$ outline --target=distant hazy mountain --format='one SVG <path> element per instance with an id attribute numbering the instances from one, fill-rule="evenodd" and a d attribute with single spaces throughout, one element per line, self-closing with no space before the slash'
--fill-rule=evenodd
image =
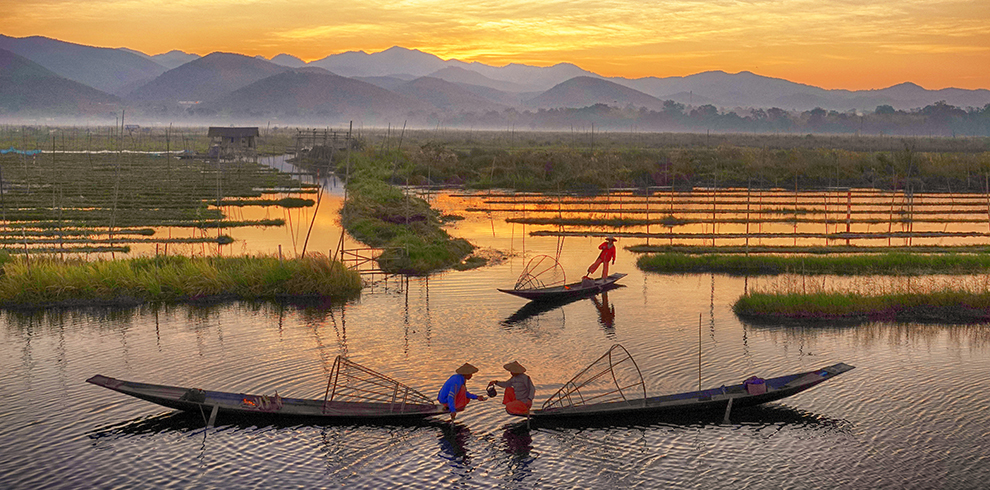
<path id="1" fill-rule="evenodd" d="M 523 107 L 524 101 L 537 96 L 542 92 L 506 92 L 485 86 L 475 85 L 464 83 L 455 83 L 469 92 L 491 101 L 507 107 Z"/>
<path id="2" fill-rule="evenodd" d="M 173 69 L 200 58 L 199 54 L 192 54 L 177 50 L 173 50 L 166 53 L 150 56 L 157 63 L 169 69 Z"/>
<path id="3" fill-rule="evenodd" d="M 65 78 L 79 82 L 107 93 L 118 93 L 121 88 L 140 80 L 149 80 L 165 72 L 166 68 L 151 60 L 128 51 L 116 49 L 91 47 L 38 36 L 21 38 L 17 38 L 0 35 L 0 47 L 30 60 Z"/>
<path id="4" fill-rule="evenodd" d="M 929 105 L 940 100 L 944 100 L 949 104 L 959 107 L 983 107 L 990 102 L 990 90 L 985 89 L 969 90 L 950 88 L 935 90 L 927 90 L 913 83 L 906 82 L 890 87 L 874 91 L 858 91 L 853 93 L 862 96 L 876 94 L 884 98 L 896 101 L 902 106 L 907 106 L 911 108 Z"/>
<path id="5" fill-rule="evenodd" d="M 319 60 L 310 62 L 309 65 L 324 68 L 340 76 L 352 77 L 390 76 L 404 74 L 411 75 L 415 77 L 425 76 L 446 67 L 446 62 L 434 55 L 417 50 L 412 50 L 395 46 L 379 53 L 369 54 L 363 51 L 354 51 L 331 55 Z"/>
<path id="6" fill-rule="evenodd" d="M 600 103 L 615 107 L 624 107 L 628 105 L 656 110 L 661 110 L 663 106 L 663 101 L 657 98 L 614 82 L 602 79 L 582 76 L 573 78 L 557 85 L 536 97 L 527 101 L 528 106 L 539 108 L 557 108 L 584 107 Z"/>
<path id="7" fill-rule="evenodd" d="M 635 79 L 614 78 L 616 82 L 662 99 L 674 99 L 673 94 L 692 94 L 696 99 L 695 104 L 709 103 L 722 107 L 777 107 L 787 110 L 805 111 L 818 107 L 826 109 L 843 111 L 853 109 L 872 111 L 879 105 L 892 105 L 895 109 L 907 110 L 926 106 L 941 100 L 959 107 L 981 107 L 990 102 L 990 91 L 953 89 L 927 90 L 912 83 L 905 83 L 878 90 L 829 90 L 776 78 L 767 77 L 744 71 L 736 74 L 731 74 L 721 71 L 710 71 L 683 77 L 650 77 Z M 682 95 L 677 102 L 686 103 Z"/>
<path id="8" fill-rule="evenodd" d="M 300 68 L 306 66 L 306 62 L 297 57 L 282 53 L 273 57 L 270 61 L 276 64 L 292 68 Z"/>
<path id="9" fill-rule="evenodd" d="M 221 98 L 242 87 L 287 70 L 287 68 L 267 61 L 236 54 L 215 52 L 170 70 L 148 83 L 131 92 L 127 98 L 132 100 L 176 103 L 180 101 L 209 101 Z"/>
<path id="10" fill-rule="evenodd" d="M 386 120 L 390 117 L 404 116 L 411 112 L 424 112 L 433 109 L 429 105 L 389 91 L 371 84 L 325 72 L 318 72 L 311 68 L 291 70 L 260 80 L 241 88 L 218 100 L 198 107 L 197 111 L 222 113 L 244 118 L 278 117 L 308 119 L 331 119 L 344 121 L 350 118 L 366 120 Z"/>
<path id="11" fill-rule="evenodd" d="M 710 71 L 683 77 L 668 77 L 664 78 L 650 77 L 636 79 L 614 78 L 615 82 L 640 91 L 661 99 L 667 99 L 670 95 L 678 93 L 695 93 L 719 105 L 733 106 L 742 105 L 770 106 L 778 97 L 796 93 L 825 96 L 825 90 L 784 80 L 761 76 L 748 72 L 741 72 L 737 74 L 729 74 L 723 71 Z"/>
<path id="12" fill-rule="evenodd" d="M 587 71 L 569 63 L 561 63 L 548 67 L 540 67 L 513 63 L 500 67 L 496 67 L 476 62 L 468 63 L 456 61 L 451 61 L 452 66 L 456 66 L 477 72 L 491 79 L 510 82 L 526 88 L 526 91 L 543 91 L 570 79 L 582 76 L 597 78 L 603 78 L 595 73 Z"/>
<path id="13" fill-rule="evenodd" d="M 89 47 L 41 37 L 17 38 L 0 35 L 0 47 L 37 63 L 60 76 L 113 94 L 124 94 L 147 109 L 153 101 L 158 114 L 169 108 L 158 103 L 175 104 L 180 101 L 213 102 L 249 85 L 292 69 L 299 74 L 344 76 L 388 90 L 400 90 L 422 102 L 433 111 L 488 110 L 493 107 L 514 107 L 521 110 L 532 107 L 586 107 L 597 103 L 661 109 L 663 100 L 672 100 L 690 107 L 711 104 L 723 111 L 775 107 L 790 111 L 806 111 L 817 107 L 845 112 L 850 110 L 873 111 L 881 104 L 903 110 L 913 110 L 942 101 L 963 109 L 990 105 L 990 90 L 941 89 L 929 90 L 908 82 L 877 90 L 832 90 L 746 72 L 732 74 L 721 71 L 710 71 L 681 77 L 605 78 L 567 62 L 545 67 L 516 64 L 498 66 L 444 59 L 422 51 L 397 47 L 374 53 L 356 51 L 334 54 L 308 64 L 290 54 L 280 54 L 269 60 L 228 53 L 214 53 L 204 57 L 176 51 L 151 56 L 125 48 L 113 49 Z M 431 79 L 408 83 L 425 76 Z"/>
<path id="14" fill-rule="evenodd" d="M 77 82 L 62 77 L 34 62 L 6 50 L 0 49 L 0 114 L 10 114 L 81 115 L 114 113 L 120 102 L 118 98 Z"/>
<path id="15" fill-rule="evenodd" d="M 351 77 L 351 78 L 375 85 L 386 90 L 393 90 L 402 84 L 417 78 L 411 75 L 397 75 L 395 76 L 384 76 L 362 77 Z"/>
<path id="16" fill-rule="evenodd" d="M 119 50 L 134 54 L 152 61 L 168 69 L 176 68 L 188 62 L 199 58 L 200 56 L 196 54 L 191 54 L 178 50 L 174 50 L 156 55 L 151 55 L 135 50 L 128 48 L 118 48 Z"/>
<path id="17" fill-rule="evenodd" d="M 486 112 L 490 110 L 502 110 L 507 107 L 473 93 L 456 84 L 433 77 L 421 77 L 398 86 L 394 90 L 395 92 L 417 100 L 425 102 L 443 111 L 456 112 Z"/>
<path id="18" fill-rule="evenodd" d="M 452 83 L 465 84 L 488 87 L 505 92 L 514 92 L 518 93 L 530 91 L 529 86 L 502 80 L 496 80 L 485 76 L 475 71 L 457 66 L 449 66 L 445 68 L 429 74 L 428 76 L 445 80 Z"/>

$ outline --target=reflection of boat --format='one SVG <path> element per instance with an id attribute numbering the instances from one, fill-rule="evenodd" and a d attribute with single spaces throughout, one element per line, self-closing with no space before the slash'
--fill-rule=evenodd
<path id="1" fill-rule="evenodd" d="M 213 391 L 124 381 L 99 375 L 91 377 L 87 382 L 174 409 L 201 413 L 204 418 L 210 413 L 210 426 L 217 415 L 235 415 L 269 419 L 302 418 L 341 420 L 381 419 L 396 420 L 419 418 L 445 413 L 441 406 L 423 394 L 385 376 L 338 356 L 333 366 L 324 399 L 281 398 L 277 393 L 272 396 Z"/>
<path id="2" fill-rule="evenodd" d="M 591 296 L 616 287 L 616 282 L 627 275 L 622 273 L 614 273 L 604 278 L 588 279 L 577 282 L 555 286 L 517 289 L 498 289 L 499 291 L 536 301 L 559 301 L 568 298 L 581 298 Z"/>
<path id="3" fill-rule="evenodd" d="M 511 325 L 522 322 L 531 318 L 551 311 L 572 303 L 586 299 L 590 297 L 595 302 L 596 306 L 600 304 L 595 300 L 599 291 L 590 291 L 583 295 L 565 296 L 554 299 L 544 299 L 537 301 L 531 301 L 525 304 L 501 323 L 504 325 Z M 603 294 L 611 290 L 626 287 L 623 285 L 614 283 L 606 287 L 602 288 L 601 293 Z"/>
<path id="4" fill-rule="evenodd" d="M 608 352 L 568 382 L 544 403 L 541 409 L 530 412 L 531 418 L 545 420 L 622 415 L 655 415 L 688 416 L 709 411 L 724 411 L 727 417 L 731 409 L 757 405 L 781 399 L 808 389 L 852 369 L 849 365 L 839 363 L 816 370 L 767 379 L 751 378 L 742 383 L 705 390 L 653 397 L 647 397 L 641 373 L 629 353 L 621 345 L 614 345 Z"/>

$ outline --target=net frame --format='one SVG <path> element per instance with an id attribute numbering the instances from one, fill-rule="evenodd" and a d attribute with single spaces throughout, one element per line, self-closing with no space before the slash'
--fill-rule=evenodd
<path id="1" fill-rule="evenodd" d="M 566 274 L 563 268 L 555 258 L 548 255 L 537 255 L 530 259 L 517 281 L 514 287 L 515 290 L 533 289 L 540 289 L 558 286 L 566 285 Z"/>
<path id="2" fill-rule="evenodd" d="M 641 371 L 629 352 L 619 344 L 614 344 L 607 352 L 567 382 L 553 395 L 546 400 L 542 406 L 542 410 L 557 409 L 584 406 L 603 403 L 626 402 L 631 401 L 627 395 L 632 396 L 634 391 L 642 390 L 642 399 L 645 404 L 646 396 L 646 390 Z M 620 383 L 619 379 L 624 377 L 616 376 L 616 368 L 626 368 L 631 365 L 635 374 L 634 379 L 627 384 Z M 611 379 L 611 386 L 607 389 L 596 389 L 595 384 L 603 380 L 607 384 Z"/>
<path id="3" fill-rule="evenodd" d="M 410 387 L 387 376 L 365 367 L 338 355 L 335 360 L 329 377 L 322 408 L 323 413 L 328 413 L 331 403 L 359 403 L 388 404 L 390 413 L 402 413 L 408 411 L 421 412 L 424 407 L 438 407 L 437 403 L 429 397 Z"/>

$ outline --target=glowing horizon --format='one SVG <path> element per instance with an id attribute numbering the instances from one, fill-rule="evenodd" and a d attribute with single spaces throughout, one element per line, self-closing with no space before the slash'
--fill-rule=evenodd
<path id="1" fill-rule="evenodd" d="M 990 88 L 990 11 L 981 0 L 902 0 L 817 2 L 809 0 L 696 1 L 674 0 L 645 6 L 628 0 L 608 0 L 596 3 L 553 0 L 544 3 L 475 1 L 457 5 L 435 0 L 372 1 L 357 5 L 328 5 L 314 1 L 175 1 L 159 6 L 131 0 L 22 0 L 0 11 L 4 34 L 12 37 L 43 36 L 85 45 L 129 48 L 152 55 L 175 50 L 202 55 L 223 51 L 270 58 L 283 52 L 308 62 L 346 51 L 378 52 L 394 46 L 416 49 L 439 57 L 500 66 L 511 63 L 545 66 L 568 62 L 602 76 L 627 78 L 685 76 L 706 71 L 749 72 L 830 89 L 880 89 L 908 81 L 932 90 L 951 87 L 969 89 Z"/>

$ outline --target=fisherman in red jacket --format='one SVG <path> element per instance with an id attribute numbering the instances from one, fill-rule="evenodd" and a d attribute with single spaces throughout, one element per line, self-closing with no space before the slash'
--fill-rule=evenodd
<path id="1" fill-rule="evenodd" d="M 583 278 L 587 278 L 596 271 L 599 265 L 603 266 L 602 279 L 608 277 L 609 263 L 610 260 L 613 265 L 616 257 L 616 248 L 614 244 L 616 240 L 613 235 L 609 235 L 603 243 L 598 247 L 601 251 L 597 259 L 588 269 L 588 274 Z"/>

